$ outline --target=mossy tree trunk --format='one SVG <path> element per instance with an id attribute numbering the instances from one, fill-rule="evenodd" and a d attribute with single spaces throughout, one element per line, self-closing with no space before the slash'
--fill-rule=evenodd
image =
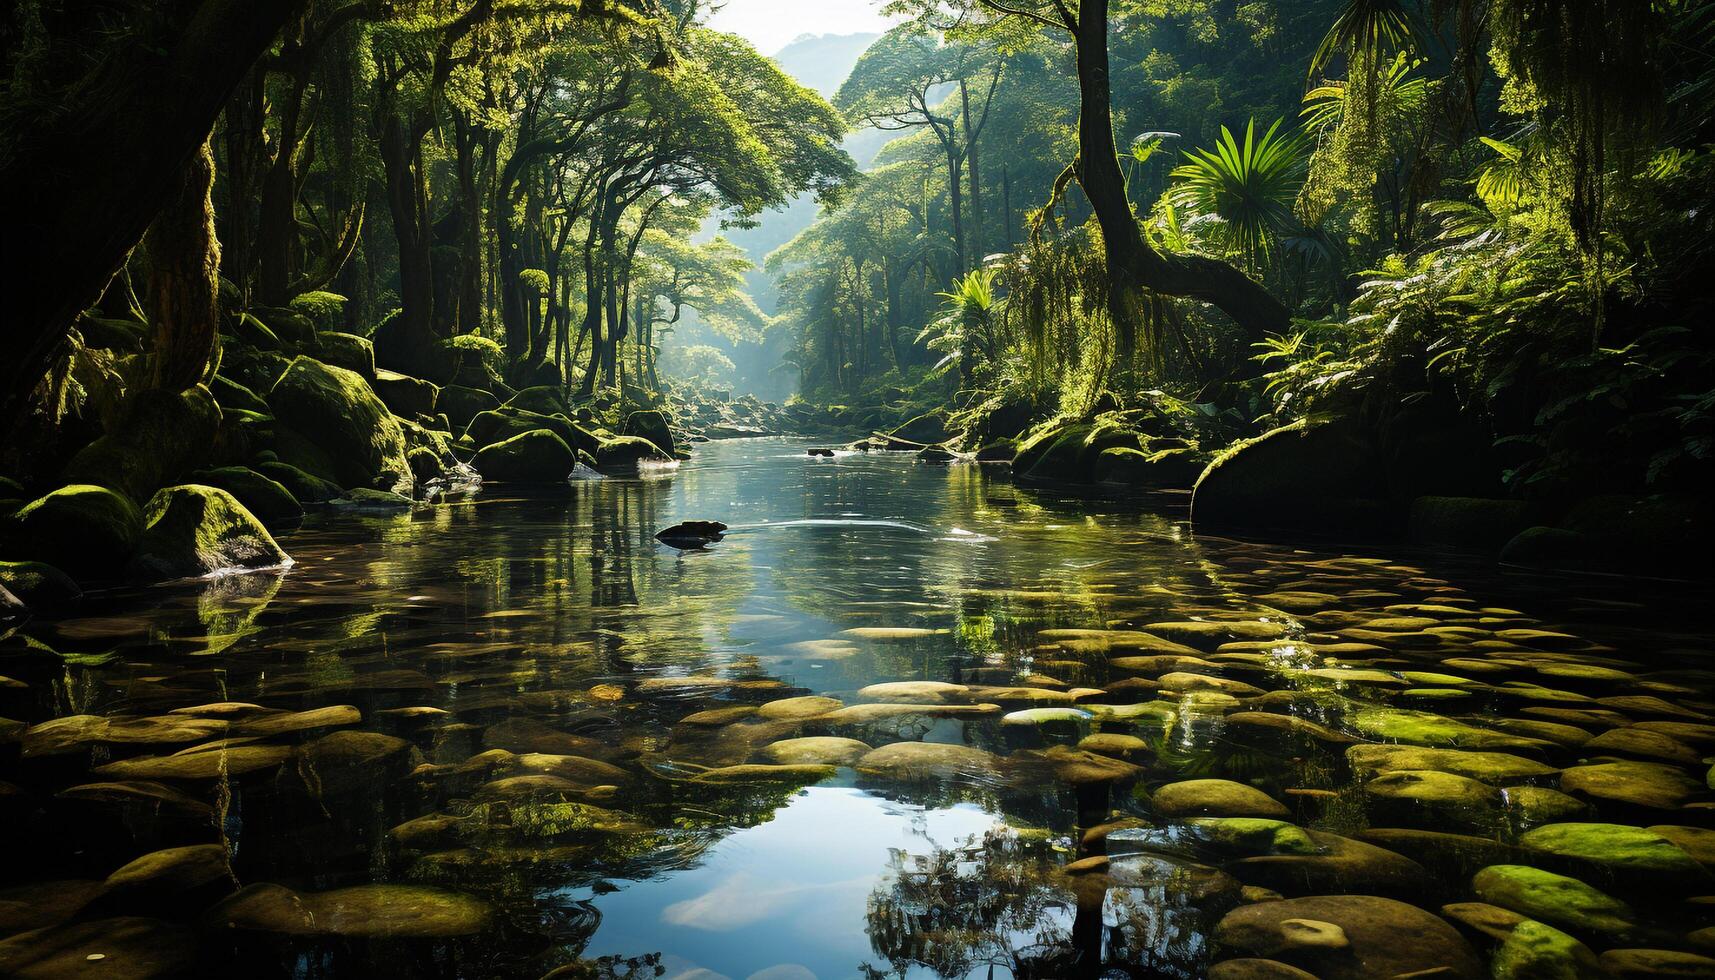
<path id="1" fill-rule="evenodd" d="M 187 162 L 201 153 L 218 114 L 238 84 L 306 0 L 184 0 L 151 8 L 156 43 L 130 43 L 101 65 L 99 79 L 74 91 L 60 112 L 39 114 L 11 132 L 11 152 L 0 166 L 0 210 L 6 217 L 2 251 L 8 282 L 28 285 L 11 291 L 0 331 L 8 356 L 0 361 L 0 429 L 10 429 L 59 354 L 79 314 L 97 301 L 165 203 L 180 192 Z"/>
<path id="2" fill-rule="evenodd" d="M 149 305 L 154 334 L 154 357 L 152 379 L 155 387 L 173 391 L 188 389 L 203 379 L 218 344 L 220 244 L 216 236 L 212 191 L 216 172 L 212 148 L 207 138 L 184 168 L 178 191 L 153 222 L 146 238 L 150 265 Z"/>

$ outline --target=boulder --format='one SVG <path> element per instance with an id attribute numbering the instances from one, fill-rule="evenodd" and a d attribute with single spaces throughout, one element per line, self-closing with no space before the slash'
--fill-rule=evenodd
<path id="1" fill-rule="evenodd" d="M 1168 784 L 1155 790 L 1151 800 L 1158 813 L 1171 817 L 1208 816 L 1283 819 L 1291 815 L 1286 807 L 1256 788 L 1229 780 L 1217 779 L 1197 779 Z"/>
<path id="2" fill-rule="evenodd" d="M 1104 451 L 1113 448 L 1142 449 L 1142 438 L 1140 434 L 1111 419 L 1093 422 L 1083 421 L 1054 423 L 1040 428 L 1021 441 L 1013 461 L 1013 472 L 1017 477 L 1044 482 L 1087 484 L 1098 482 L 1102 477 L 1098 466 Z"/>
<path id="3" fill-rule="evenodd" d="M 620 436 L 615 438 L 602 441 L 595 451 L 598 468 L 604 471 L 624 471 L 634 469 L 643 462 L 668 462 L 672 459 L 648 440 L 634 436 Z"/>
<path id="4" fill-rule="evenodd" d="M 142 513 L 130 500 L 105 486 L 75 485 L 61 488 L 25 506 L 13 518 L 4 543 L 4 553 L 9 559 L 44 563 L 60 569 L 80 582 L 116 577 L 135 550 L 145 528 Z"/>
<path id="5" fill-rule="evenodd" d="M 291 527 L 301 521 L 304 514 L 302 506 L 292 492 L 280 483 L 254 470 L 239 465 L 202 471 L 194 475 L 199 484 L 225 490 L 269 528 Z"/>
<path id="6" fill-rule="evenodd" d="M 1193 524 L 1200 527 L 1255 527 L 1303 529 L 1369 535 L 1386 530 L 1389 521 L 1374 448 L 1367 432 L 1355 421 L 1339 420 L 1314 424 L 1303 420 L 1236 444 L 1215 458 L 1195 484 L 1192 507 Z"/>
<path id="7" fill-rule="evenodd" d="M 0 584 L 25 607 L 37 610 L 57 609 L 82 598 L 82 591 L 73 579 L 61 570 L 46 563 L 31 561 L 14 562 L 0 561 Z"/>
<path id="8" fill-rule="evenodd" d="M 266 402 L 248 387 L 238 382 L 217 374 L 212 379 L 209 386 L 212 395 L 223 412 L 235 409 L 266 415 L 271 413 Z"/>
<path id="9" fill-rule="evenodd" d="M 431 416 L 435 414 L 441 391 L 440 387 L 428 381 L 385 369 L 377 369 L 371 383 L 377 395 L 394 414 L 409 419 L 420 415 Z"/>
<path id="10" fill-rule="evenodd" d="M 67 465 L 62 475 L 66 483 L 109 487 L 138 502 L 145 501 L 158 489 L 205 465 L 220 426 L 222 413 L 208 388 L 199 385 L 179 393 L 143 388 L 129 397 L 116 420 L 102 436 L 78 452 Z"/>
<path id="11" fill-rule="evenodd" d="M 523 388 L 506 400 L 505 407 L 544 415 L 566 414 L 568 407 L 563 389 L 557 386 L 536 386 Z"/>
<path id="12" fill-rule="evenodd" d="M 1578 934 L 1604 936 L 1611 940 L 1633 934 L 1638 928 L 1637 916 L 1626 903 L 1576 879 L 1524 865 L 1498 865 L 1482 869 L 1472 880 L 1472 890 L 1485 902 Z"/>
<path id="13" fill-rule="evenodd" d="M 453 385 L 449 385 L 439 389 L 438 406 L 456 428 L 465 429 L 479 414 L 501 408 L 500 402 L 493 394 L 484 390 Z"/>
<path id="14" fill-rule="evenodd" d="M 594 454 L 601 440 L 563 414 L 547 415 L 509 406 L 504 406 L 498 409 L 481 413 L 473 419 L 464 432 L 479 448 L 487 446 L 526 432 L 543 429 L 553 432 L 571 449 Z"/>
<path id="15" fill-rule="evenodd" d="M 338 498 L 342 491 L 338 485 L 310 474 L 288 463 L 275 460 L 259 462 L 253 467 L 258 473 L 283 487 L 298 501 L 312 503 L 323 503 Z"/>
<path id="16" fill-rule="evenodd" d="M 290 560 L 259 521 L 228 492 L 204 485 L 188 485 L 163 489 L 152 498 L 144 512 L 146 526 L 130 567 L 132 576 L 150 581 L 204 575 L 221 569 L 270 567 L 285 564 Z"/>
<path id="17" fill-rule="evenodd" d="M 627 415 L 621 428 L 621 434 L 643 438 L 654 444 L 664 455 L 671 456 L 675 453 L 675 446 L 667 418 L 661 411 L 652 409 L 633 412 Z"/>
<path id="18" fill-rule="evenodd" d="M 484 478 L 510 483 L 564 483 L 576 465 L 577 455 L 559 436 L 545 429 L 528 431 L 485 447 L 476 454 L 472 464 Z"/>
<path id="19" fill-rule="evenodd" d="M 345 487 L 364 487 L 409 491 L 413 478 L 405 456 L 406 446 L 400 424 L 359 374 L 306 357 L 295 358 L 267 398 L 277 418 L 325 454 L 330 475 Z"/>
<path id="20" fill-rule="evenodd" d="M 373 346 L 369 340 L 350 334 L 335 332 L 326 332 L 317 334 L 317 358 L 324 363 L 352 371 L 372 382 L 377 378 L 377 372 Z"/>

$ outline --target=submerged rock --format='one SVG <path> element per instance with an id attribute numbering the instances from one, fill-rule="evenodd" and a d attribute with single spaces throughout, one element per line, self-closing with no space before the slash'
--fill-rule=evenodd
<path id="1" fill-rule="evenodd" d="M 303 519 L 304 511 L 298 500 L 286 486 L 250 468 L 239 466 L 231 466 L 197 472 L 196 483 L 226 491 L 267 527 L 276 528 L 293 526 Z"/>
<path id="2" fill-rule="evenodd" d="M 79 922 L 21 933 L 0 941 L 0 974 L 22 980 L 105 975 L 144 978 L 182 976 L 192 971 L 198 959 L 194 933 L 189 928 L 150 918 L 125 917 Z"/>
<path id="3" fill-rule="evenodd" d="M 1705 881 L 1705 871 L 1690 854 L 1661 835 L 1643 828 L 1616 824 L 1575 822 L 1551 824 L 1536 828 L 1521 835 L 1519 842 L 1527 848 L 1599 866 L 1614 874 L 1636 879 Z"/>
<path id="4" fill-rule="evenodd" d="M 990 752 L 974 747 L 943 743 L 913 742 L 899 742 L 870 751 L 857 760 L 856 767 L 860 772 L 900 779 L 932 779 L 991 774 L 999 768 L 1000 760 Z"/>
<path id="5" fill-rule="evenodd" d="M 1620 938 L 1638 929 L 1638 918 L 1628 905 L 1579 880 L 1528 866 L 1518 865 L 1498 865 L 1483 869 L 1472 880 L 1472 889 L 1484 901 L 1573 932 Z"/>
<path id="6" fill-rule="evenodd" d="M 1168 784 L 1156 789 L 1152 796 L 1153 807 L 1162 815 L 1172 817 L 1205 816 L 1287 819 L 1291 813 L 1285 806 L 1254 787 L 1224 779 L 1197 779 Z"/>
<path id="7" fill-rule="evenodd" d="M 782 765 L 818 765 L 851 766 L 872 750 L 868 744 L 855 739 L 829 736 L 814 736 L 788 739 L 774 742 L 764 747 L 760 753 L 772 763 Z"/>
<path id="8" fill-rule="evenodd" d="M 318 893 L 300 893 L 276 884 L 253 884 L 210 909 L 204 920 L 211 927 L 296 935 L 331 935 L 358 938 L 435 938 L 468 935 L 485 930 L 493 916 L 490 907 L 478 898 L 433 888 L 388 884 L 365 885 Z"/>
<path id="9" fill-rule="evenodd" d="M 1323 980 L 1355 980 L 1429 973 L 1455 980 L 1478 980 L 1486 974 L 1474 949 L 1448 923 L 1420 908 L 1384 898 L 1360 895 L 1331 895 L 1246 905 L 1227 914 L 1216 927 L 1215 940 L 1226 948 L 1303 965 Z"/>
<path id="10" fill-rule="evenodd" d="M 275 567 L 291 561 L 260 522 L 228 492 L 199 484 L 164 489 L 153 497 L 145 510 L 146 528 L 130 566 L 132 575 L 147 580 L 192 577 L 229 569 Z"/>
<path id="11" fill-rule="evenodd" d="M 693 550 L 721 540 L 728 526 L 718 521 L 687 521 L 656 532 L 655 538 L 670 546 L 684 550 Z"/>
<path id="12" fill-rule="evenodd" d="M 1558 770 L 1538 762 L 1505 753 L 1466 751 L 1409 746 L 1372 744 L 1351 746 L 1346 752 L 1347 763 L 1361 776 L 1404 770 L 1434 770 L 1483 781 L 1492 785 L 1504 785 L 1509 782 L 1553 775 Z"/>

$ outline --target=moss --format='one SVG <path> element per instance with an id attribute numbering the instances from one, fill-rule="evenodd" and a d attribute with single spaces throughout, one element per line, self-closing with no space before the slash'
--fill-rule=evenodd
<path id="1" fill-rule="evenodd" d="M 650 409 L 633 412 L 626 416 L 621 428 L 623 434 L 647 439 L 665 454 L 671 456 L 675 454 L 675 445 L 667 416 L 662 411 Z"/>
<path id="2" fill-rule="evenodd" d="M 1560 823 L 1547 825 L 1528 831 L 1519 838 L 1525 847 L 1562 857 L 1576 859 L 1617 871 L 1703 880 L 1706 873 L 1692 856 L 1657 833 L 1634 826 L 1598 823 Z"/>
<path id="3" fill-rule="evenodd" d="M 159 488 L 206 464 L 223 416 L 209 389 L 200 385 L 179 393 L 148 389 L 138 391 L 128 399 L 119 417 L 106 433 L 76 454 L 64 469 L 63 477 L 68 483 L 106 486 L 136 501 L 146 500 Z"/>
<path id="4" fill-rule="evenodd" d="M 1479 870 L 1472 882 L 1473 891 L 1484 901 L 1550 924 L 1583 933 L 1622 937 L 1637 929 L 1637 919 L 1628 905 L 1577 879 L 1522 865 L 1496 865 Z"/>
<path id="5" fill-rule="evenodd" d="M 1020 442 L 1013 464 L 1014 473 L 1027 479 L 1049 482 L 1086 484 L 1098 482 L 1103 476 L 1099 463 L 1105 450 L 1117 448 L 1142 450 L 1142 436 L 1113 417 L 1105 417 L 1093 422 L 1085 421 L 1067 422 L 1062 420 L 1045 424 Z"/>
<path id="6" fill-rule="evenodd" d="M 1373 447 L 1363 428 L 1353 421 L 1314 422 L 1304 419 L 1250 440 L 1240 441 L 1218 454 L 1196 481 L 1192 509 L 1193 523 L 1208 526 L 1240 526 L 1298 528 L 1368 534 L 1385 529 L 1392 519 L 1380 501 L 1385 496 Z"/>
<path id="7" fill-rule="evenodd" d="M 145 509 L 146 527 L 131 567 L 132 575 L 148 580 L 194 576 L 231 568 L 260 568 L 284 564 L 290 560 L 259 521 L 229 493 L 218 488 L 194 484 L 164 489 L 155 495 Z"/>
<path id="8" fill-rule="evenodd" d="M 394 414 L 410 420 L 419 416 L 434 416 L 441 392 L 440 387 L 428 381 L 389 370 L 377 370 L 371 384 L 375 392 Z"/>
<path id="9" fill-rule="evenodd" d="M 5 540 L 5 556 L 14 560 L 39 561 L 61 569 L 80 582 L 118 577 L 118 571 L 133 553 L 142 535 L 144 523 L 142 514 L 131 501 L 109 488 L 91 485 L 73 485 L 59 489 L 25 506 L 12 518 L 12 529 Z"/>
<path id="10" fill-rule="evenodd" d="M 344 368 L 360 375 L 367 381 L 374 381 L 377 376 L 374 349 L 370 341 L 364 338 L 349 334 L 334 332 L 317 334 L 317 355 L 319 360 L 331 365 Z"/>
<path id="11" fill-rule="evenodd" d="M 73 602 L 82 597 L 82 590 L 66 573 L 51 565 L 36 561 L 13 562 L 0 561 L 0 585 L 30 609 L 50 609 Z"/>
<path id="12" fill-rule="evenodd" d="M 1595 980 L 1608 975 L 1600 968 L 1594 953 L 1572 936 L 1534 920 L 1526 920 L 1517 924 L 1495 952 L 1491 960 L 1491 977 L 1495 980 Z"/>
<path id="13" fill-rule="evenodd" d="M 460 429 L 467 428 L 479 414 L 500 408 L 500 402 L 494 395 L 484 390 L 454 385 L 450 385 L 441 389 L 438 405 L 452 424 Z"/>
<path id="14" fill-rule="evenodd" d="M 547 386 L 523 388 L 505 402 L 505 407 L 545 415 L 564 414 L 568 408 L 562 388 Z"/>
<path id="15" fill-rule="evenodd" d="M 1379 706 L 1363 705 L 1350 712 L 1347 719 L 1352 728 L 1375 739 L 1428 747 L 1490 749 L 1533 749 L 1549 747 L 1550 743 L 1535 739 L 1496 732 L 1474 726 L 1432 713 Z"/>
<path id="16" fill-rule="evenodd" d="M 576 454 L 559 436 L 543 428 L 523 433 L 486 447 L 477 453 L 472 464 L 484 478 L 506 482 L 533 483 L 563 483 L 576 466 Z"/>
<path id="17" fill-rule="evenodd" d="M 507 406 L 479 414 L 466 429 L 466 433 L 479 448 L 534 430 L 545 429 L 554 433 L 573 449 L 593 453 L 598 449 L 601 439 L 564 415 L 545 415 Z"/>
<path id="18" fill-rule="evenodd" d="M 327 473 L 343 486 L 409 490 L 413 481 L 405 454 L 404 436 L 399 423 L 360 374 L 306 357 L 296 358 L 267 397 L 278 419 L 325 454 Z M 281 458 L 296 462 L 287 453 L 282 439 Z"/>
<path id="19" fill-rule="evenodd" d="M 1185 822 L 1194 834 L 1207 843 L 1227 850 L 1250 855 L 1313 855 L 1321 853 L 1321 849 L 1302 828 L 1282 820 L 1250 817 L 1194 817 Z"/>
<path id="20" fill-rule="evenodd" d="M 302 519 L 304 512 L 301 504 L 287 487 L 255 470 L 239 466 L 200 471 L 196 476 L 199 483 L 227 491 L 266 526 L 274 528 L 294 525 Z"/>

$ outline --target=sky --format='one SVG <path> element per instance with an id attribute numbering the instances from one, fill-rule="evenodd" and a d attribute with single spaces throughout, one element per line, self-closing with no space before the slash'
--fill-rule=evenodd
<path id="1" fill-rule="evenodd" d="M 891 22 L 879 12 L 879 4 L 873 0 L 725 0 L 725 6 L 709 20 L 713 28 L 746 37 L 762 53 L 772 55 L 802 34 L 844 34 L 884 31 Z"/>

